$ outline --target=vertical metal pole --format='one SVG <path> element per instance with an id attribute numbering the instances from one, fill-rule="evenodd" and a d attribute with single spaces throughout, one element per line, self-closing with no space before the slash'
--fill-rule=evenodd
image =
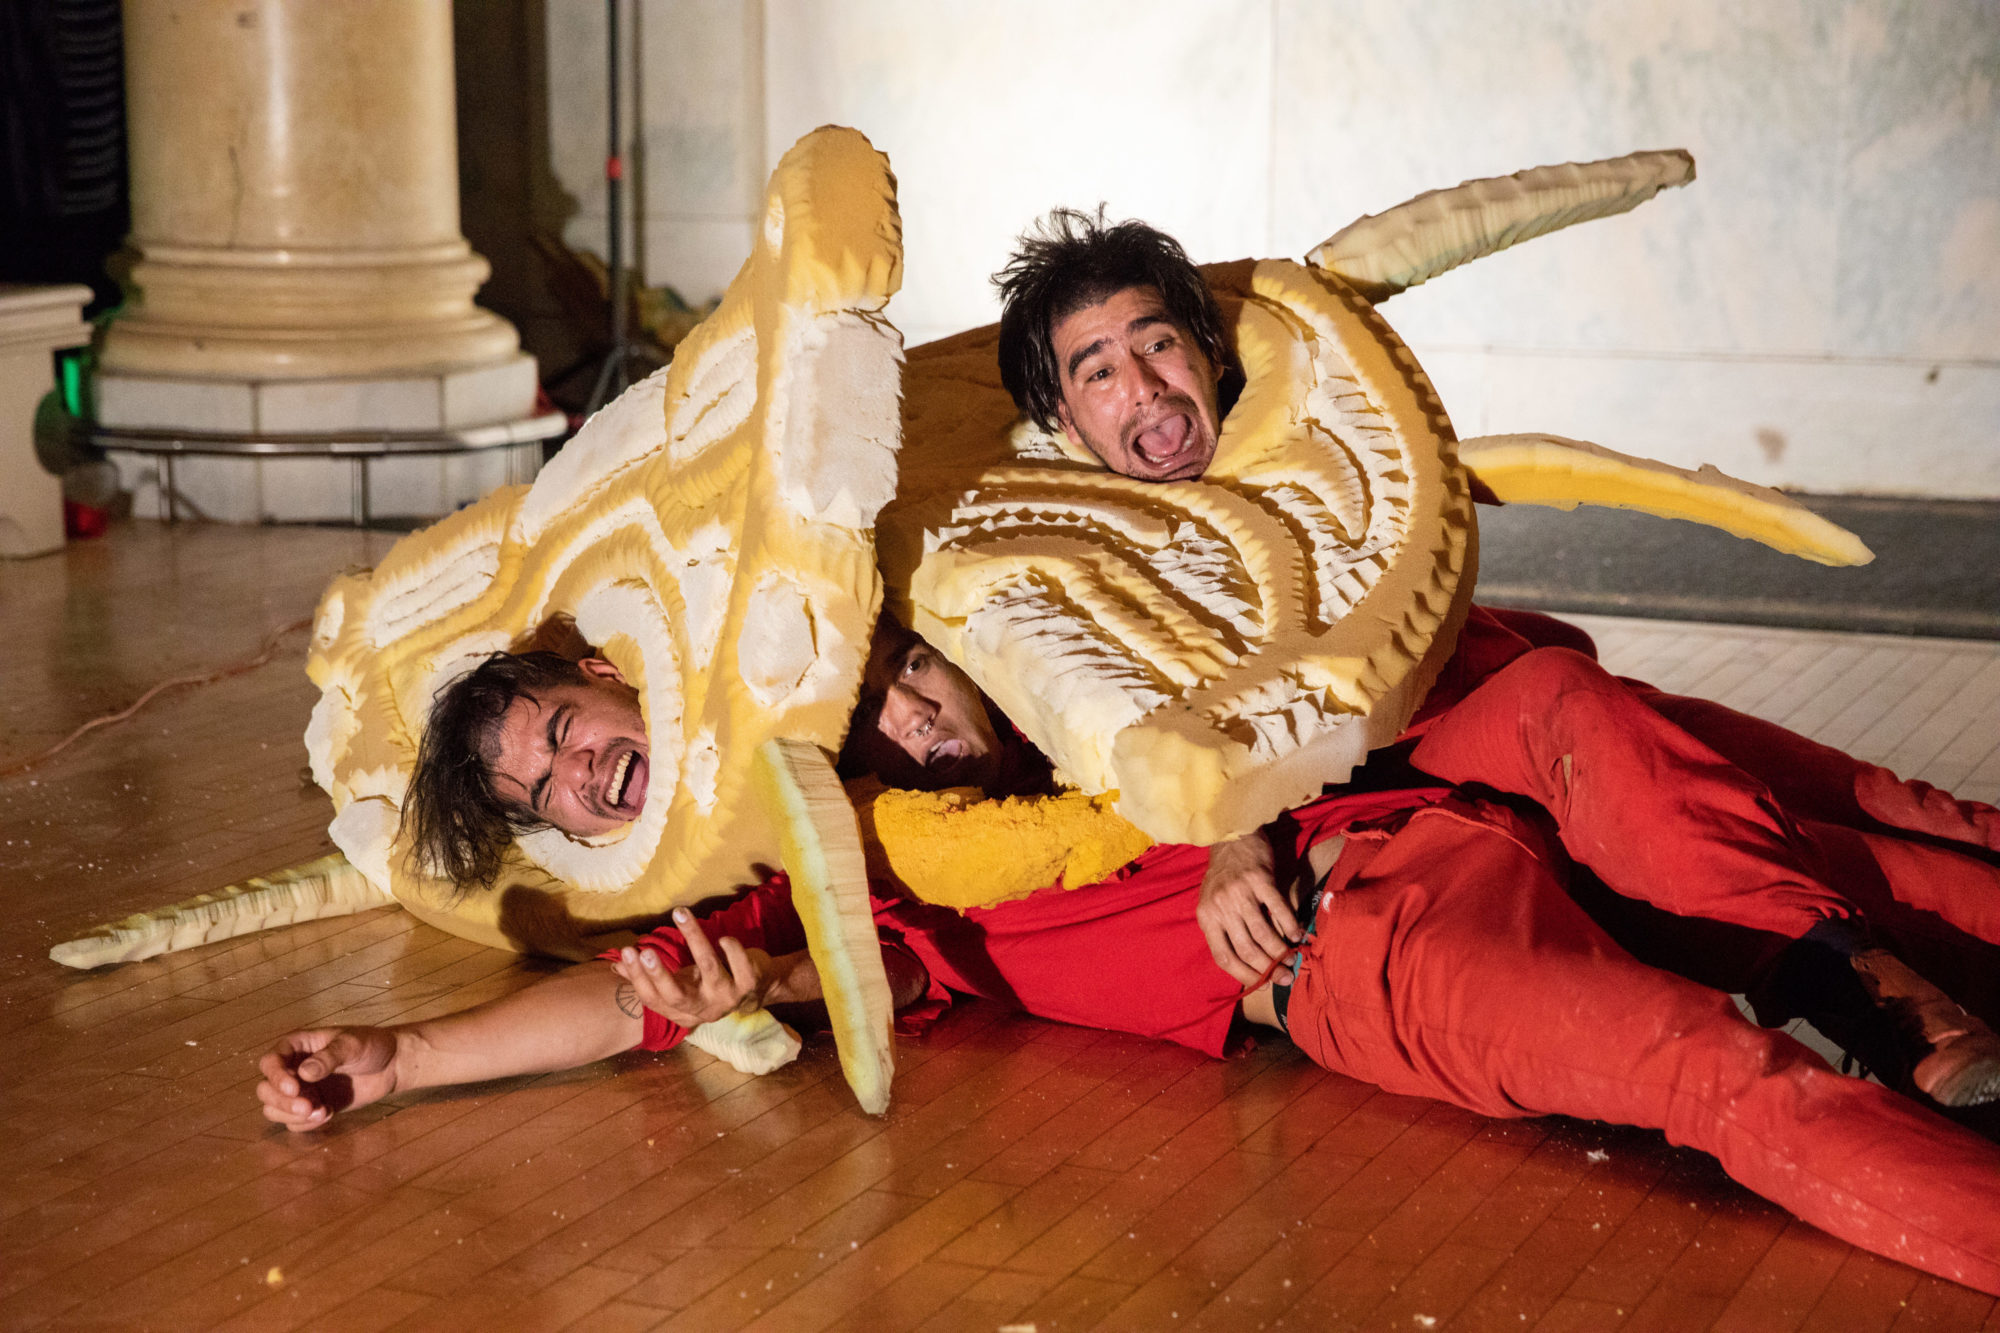
<path id="1" fill-rule="evenodd" d="M 608 137 L 605 170 L 608 229 L 607 259 L 611 346 L 585 407 L 586 416 L 627 388 L 627 277 L 623 255 L 623 224 L 622 185 L 624 174 L 620 112 L 622 48 L 619 19 L 622 0 L 606 0 L 607 28 L 607 109 Z"/>
<path id="2" fill-rule="evenodd" d="M 607 206 L 610 221 L 608 254 L 613 351 L 617 358 L 613 396 L 626 387 L 625 354 L 627 337 L 627 274 L 624 260 L 622 199 L 624 174 L 621 127 L 622 83 L 621 79 L 622 49 L 619 27 L 621 0 L 607 0 L 608 40 L 607 81 L 608 85 Z"/>
<path id="3" fill-rule="evenodd" d="M 165 511 L 165 522 L 170 525 L 177 521 L 176 509 L 174 498 L 173 454 L 164 452 L 161 456 L 162 464 L 161 481 L 162 499 Z"/>

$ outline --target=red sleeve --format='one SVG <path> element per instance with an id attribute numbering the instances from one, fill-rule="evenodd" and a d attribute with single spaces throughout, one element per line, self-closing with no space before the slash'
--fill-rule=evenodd
<path id="1" fill-rule="evenodd" d="M 807 949 L 804 927 L 793 907 L 788 877 L 779 872 L 726 905 L 699 918 L 711 941 L 726 936 L 775 956 Z M 950 994 L 932 974 L 924 999 L 896 1013 L 896 1030 L 899 1035 L 917 1036 L 950 1005 Z M 634 944 L 658 953 L 663 968 L 672 972 L 693 963 L 680 929 L 669 924 L 640 937 Z M 688 1030 L 648 1008 L 643 1014 L 644 1028 L 637 1049 L 656 1051 L 671 1049 L 684 1039 Z M 893 949 L 921 965 L 922 957 L 902 944 L 893 930 L 885 931 L 878 900 L 877 925 L 885 951 Z M 599 955 L 608 961 L 618 958 L 617 950 Z"/>
<path id="2" fill-rule="evenodd" d="M 793 953 L 806 947 L 803 927 L 792 905 L 789 882 L 783 874 L 777 874 L 722 907 L 699 916 L 704 930 L 712 941 L 727 936 L 770 954 Z M 668 924 L 640 937 L 634 945 L 656 952 L 665 971 L 676 971 L 693 963 L 679 929 Z M 644 1030 L 637 1049 L 656 1051 L 670 1049 L 686 1038 L 687 1030 L 648 1008 L 644 1013 Z M 608 962 L 618 959 L 618 950 L 609 950 L 599 956 Z"/>

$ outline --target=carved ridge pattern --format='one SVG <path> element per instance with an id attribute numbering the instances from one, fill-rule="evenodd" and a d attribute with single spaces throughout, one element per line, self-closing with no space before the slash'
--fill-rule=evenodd
<path id="1" fill-rule="evenodd" d="M 1339 281 L 1280 260 L 1212 269 L 1247 377 L 1206 477 L 1148 486 L 1089 466 L 1065 440 L 1014 421 L 995 378 L 979 369 L 991 338 L 963 334 L 946 350 L 913 352 L 905 382 L 905 492 L 881 520 L 889 591 L 926 635 L 976 680 L 1087 791 L 1119 790 L 1121 811 L 1158 839 L 1209 842 L 1259 824 L 1399 731 L 1436 666 L 1433 645 L 1454 635 L 1469 526 L 1469 498 L 1437 396 L 1385 324 Z M 1047 649 L 1040 659 L 1022 650 L 1024 637 Z"/>
<path id="2" fill-rule="evenodd" d="M 892 183 L 885 160 L 851 130 L 809 134 L 781 163 L 766 194 L 781 225 L 758 245 L 715 313 L 684 341 L 673 363 L 597 413 L 529 488 L 505 490 L 397 545 L 375 574 L 341 578 L 327 595 L 309 670 L 323 695 L 308 745 L 339 812 L 330 831 L 350 858 L 419 915 L 479 941 L 576 957 L 588 933 L 646 919 L 740 884 L 755 863 L 777 863 L 775 833 L 746 785 L 755 747 L 774 733 L 837 747 L 851 713 L 879 588 L 869 528 L 893 474 L 900 339 L 880 316 L 901 271 Z M 513 645 L 555 613 L 568 613 L 639 691 L 652 751 L 641 818 L 600 838 L 572 840 L 553 832 L 516 839 L 492 888 L 460 894 L 414 867 L 395 825 L 418 729 L 437 687 L 484 653 Z M 797 673 L 755 675 L 770 662 L 743 658 L 746 616 L 767 630 L 788 608 L 760 612 L 750 586 L 774 572 L 798 592 L 789 612 L 810 630 L 787 641 Z M 800 511 L 783 489 L 787 475 L 814 477 L 829 514 Z M 880 405 L 867 420 L 812 409 L 851 401 Z M 819 376 L 835 325 L 845 330 L 830 379 Z M 387 799 L 344 819 L 359 798 Z M 843 489 L 847 475 L 874 480 Z M 784 434 L 788 419 L 811 428 Z"/>

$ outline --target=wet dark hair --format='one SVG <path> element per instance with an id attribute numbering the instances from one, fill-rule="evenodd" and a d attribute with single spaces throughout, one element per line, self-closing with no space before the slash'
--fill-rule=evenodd
<path id="1" fill-rule="evenodd" d="M 506 847 L 517 834 L 547 826 L 524 807 L 502 798 L 495 790 L 490 766 L 497 753 L 501 721 L 516 699 L 537 698 L 556 686 L 588 683 L 589 678 L 574 661 L 552 652 L 496 653 L 434 696 L 403 807 L 403 827 L 419 867 L 464 889 L 489 887 L 500 870 Z"/>
<path id="2" fill-rule="evenodd" d="M 1156 289 L 1172 322 L 1189 336 L 1218 371 L 1235 366 L 1220 310 L 1205 280 L 1175 239 L 1139 220 L 1108 224 L 1102 204 L 1094 215 L 1067 208 L 1055 208 L 1019 238 L 1017 251 L 992 280 L 1003 298 L 998 354 L 1003 383 L 1020 410 L 1044 430 L 1059 430 L 1063 375 L 1052 344 L 1053 328 L 1066 316 L 1134 286 Z"/>

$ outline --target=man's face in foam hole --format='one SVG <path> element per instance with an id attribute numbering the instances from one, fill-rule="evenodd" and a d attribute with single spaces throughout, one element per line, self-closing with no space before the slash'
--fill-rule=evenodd
<path id="1" fill-rule="evenodd" d="M 649 748 L 637 695 L 611 663 L 597 657 L 578 662 L 585 679 L 514 700 L 503 717 L 490 750 L 484 757 L 498 795 L 572 837 L 589 837 L 609 832 L 636 818 L 645 806 Z"/>
<path id="2" fill-rule="evenodd" d="M 874 640 L 847 750 L 889 787 L 931 791 L 956 786 L 993 787 L 1004 774 L 1010 738 L 999 737 L 982 694 L 966 674 L 941 656 L 931 646 L 885 619 Z"/>
<path id="3" fill-rule="evenodd" d="M 1060 422 L 1071 441 L 1087 448 L 1114 472 L 1143 481 L 1181 480 L 1201 476 L 1214 456 L 1219 432 L 1218 387 L 1221 373 L 1186 333 L 1174 323 L 1156 289 L 1133 286 L 1060 318 L 1050 330 L 1062 391 Z"/>

